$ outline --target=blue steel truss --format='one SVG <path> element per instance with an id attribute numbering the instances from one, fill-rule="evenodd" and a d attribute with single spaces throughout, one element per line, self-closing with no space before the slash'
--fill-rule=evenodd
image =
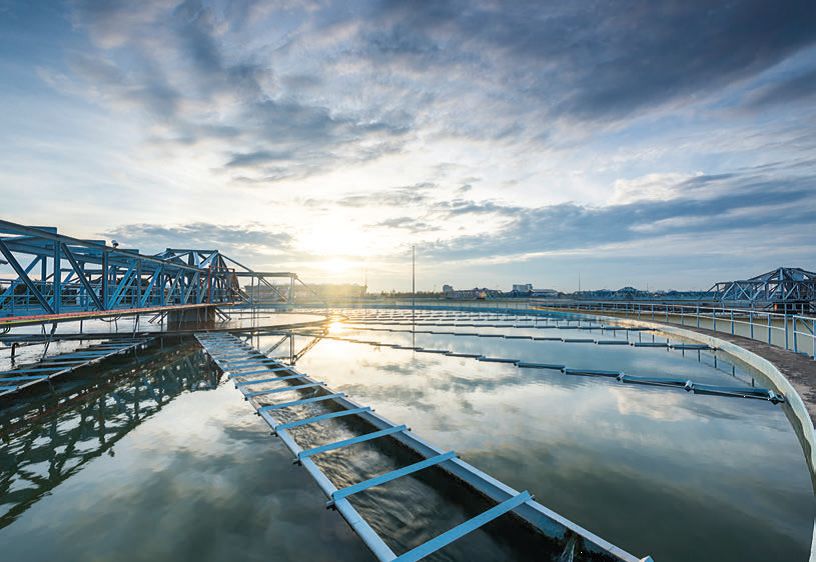
<path id="1" fill-rule="evenodd" d="M 256 272 L 215 250 L 169 249 L 157 255 L 143 255 L 136 249 L 126 249 L 109 245 L 103 240 L 83 240 L 58 234 L 56 227 L 33 227 L 0 220 L 0 317 L 34 317 L 42 315 L 45 321 L 52 317 L 80 312 L 103 312 L 214 304 L 237 304 L 250 302 L 249 295 L 241 287 L 242 281 L 272 287 L 280 303 L 291 303 L 296 274 L 287 272 Z M 267 280 L 271 277 L 285 277 L 289 279 L 288 291 L 281 289 L 286 285 L 274 285 Z"/>
<path id="2" fill-rule="evenodd" d="M 792 268 L 780 267 L 775 270 L 744 280 L 721 282 L 716 283 L 709 291 L 715 295 L 716 300 L 751 307 L 770 307 L 781 304 L 798 304 L 805 305 L 816 302 L 816 273 L 799 268 Z M 807 309 L 806 305 L 799 308 Z"/>

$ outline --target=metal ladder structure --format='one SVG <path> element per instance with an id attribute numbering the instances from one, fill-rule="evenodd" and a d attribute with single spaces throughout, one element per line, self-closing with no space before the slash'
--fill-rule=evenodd
<path id="1" fill-rule="evenodd" d="M 37 363 L 5 371 L 0 371 L 0 397 L 13 394 L 23 389 L 42 383 L 50 383 L 55 379 L 73 372 L 78 369 L 99 363 L 114 356 L 125 354 L 130 351 L 143 348 L 155 338 L 139 338 L 125 341 L 107 341 L 85 348 L 81 348 L 69 353 L 48 357 Z"/>
<path id="2" fill-rule="evenodd" d="M 458 458 L 453 451 L 444 451 L 415 436 L 405 425 L 397 425 L 374 412 L 371 407 L 355 403 L 343 393 L 334 392 L 323 383 L 299 372 L 293 367 L 266 356 L 232 334 L 204 332 L 195 334 L 197 339 L 207 353 L 235 385 L 295 457 L 295 462 L 303 466 L 328 498 L 328 506 L 336 509 L 380 561 L 410 562 L 422 559 L 500 517 L 511 512 L 552 540 L 568 542 L 570 537 L 579 539 L 581 550 L 592 555 L 593 559 L 623 562 L 652 562 L 651 557 L 639 558 L 611 544 L 535 501 L 528 491 L 519 492 Z M 348 500 L 352 495 L 435 466 L 496 503 L 493 507 L 424 543 L 398 556 Z M 336 488 L 313 460 L 316 455 L 360 443 L 390 437 L 420 456 L 424 460 L 340 489 Z M 290 429 L 346 416 L 355 416 L 374 427 L 377 431 L 304 450 L 295 440 Z M 336 409 L 326 413 L 283 423 L 275 417 L 275 412 L 286 408 L 315 403 L 332 404 Z M 256 398 L 293 390 L 311 392 L 312 396 L 265 405 L 257 402 Z M 253 386 L 269 383 L 283 383 L 272 388 L 252 390 Z"/>

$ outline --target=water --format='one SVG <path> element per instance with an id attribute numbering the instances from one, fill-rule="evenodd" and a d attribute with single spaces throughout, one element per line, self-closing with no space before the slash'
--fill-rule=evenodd
<path id="1" fill-rule="evenodd" d="M 762 401 L 687 394 L 677 390 L 625 385 L 612 381 L 347 342 L 323 339 L 302 356 L 297 367 L 444 448 L 455 449 L 462 458 L 519 490 L 528 488 L 540 502 L 638 556 L 651 554 L 657 562 L 695 560 L 807 560 L 813 523 L 813 490 L 801 448 L 781 406 Z M 52 398 L 35 398 L 0 419 L 0 551 L 11 560 L 108 560 L 178 559 L 371 560 L 370 555 L 337 514 L 324 509 L 320 491 L 230 385 L 218 384 L 219 376 L 192 344 L 179 344 L 105 369 L 106 381 L 91 371 L 64 392 L 61 406 Z M 334 325 L 331 335 L 473 352 L 584 368 L 619 369 L 632 374 L 683 376 L 701 382 L 744 385 L 753 375 L 716 354 L 641 348 L 369 331 Z M 397 481 L 354 498 L 354 503 L 399 553 L 485 508 L 432 473 Z M 411 462 L 382 440 L 316 457 L 323 469 L 339 487 Z M 540 551 L 511 548 L 507 538 L 530 540 L 503 529 L 500 521 L 438 555 L 437 560 L 549 559 Z M 346 420 L 297 429 L 296 440 L 312 447 L 353 435 L 360 431 Z M 543 335 L 551 330 L 468 327 L 460 331 Z M 279 339 L 270 335 L 252 340 L 264 350 Z M 302 349 L 312 338 L 298 336 L 294 348 Z M 294 392 L 275 395 L 274 401 L 296 398 Z M 286 413 L 292 418 L 309 414 L 304 410 Z M 626 337 L 605 332 L 603 339 Z"/>
<path id="2" fill-rule="evenodd" d="M 90 390 L 86 396 L 75 397 L 58 406 L 47 399 L 13 415 L 27 414 L 28 420 L 15 423 L 3 418 L 3 443 L 0 452 L 0 547 L 4 560 L 214 560 L 302 560 L 305 548 L 311 560 L 367 560 L 367 551 L 339 517 L 323 508 L 323 497 L 303 471 L 292 466 L 288 453 L 229 385 L 215 386 L 222 376 L 209 365 L 196 345 L 188 344 L 142 358 L 143 364 L 131 373 L 132 363 L 112 382 Z M 38 413 L 38 406 L 50 409 L 47 414 Z M 86 383 L 95 382 L 91 372 Z"/>

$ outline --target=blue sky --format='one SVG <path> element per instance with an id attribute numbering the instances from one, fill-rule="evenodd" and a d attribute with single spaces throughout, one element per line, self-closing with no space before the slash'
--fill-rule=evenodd
<path id="1" fill-rule="evenodd" d="M 31 2 L 0 0 L 0 196 L 3 219 L 29 224 L 54 225 L 69 235 L 110 238 L 151 253 L 169 246 L 216 247 L 261 270 L 296 270 L 308 282 L 368 282 L 373 290 L 410 288 L 410 245 L 417 244 L 419 288 L 488 286 L 506 288 L 514 281 L 567 290 L 576 288 L 579 272 L 583 287 L 707 288 L 716 280 L 748 277 L 784 264 L 815 269 L 816 149 L 816 3 L 811 1 L 659 2 L 261 2 L 93 1 Z"/>

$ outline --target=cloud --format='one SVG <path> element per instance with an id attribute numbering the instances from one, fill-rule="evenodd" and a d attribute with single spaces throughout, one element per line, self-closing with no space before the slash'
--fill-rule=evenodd
<path id="1" fill-rule="evenodd" d="M 413 233 L 422 232 L 440 231 L 439 227 L 411 217 L 394 217 L 374 224 L 369 226 L 385 228 L 406 230 Z"/>
<path id="2" fill-rule="evenodd" d="M 704 94 L 763 71 L 816 41 L 816 28 L 808 23 L 816 19 L 816 5 L 806 0 L 789 2 L 783 10 L 762 0 L 712 4 L 706 1 L 664 2 L 657 5 L 647 0 L 632 0 L 610 4 L 577 1 L 543 8 L 539 2 L 514 2 L 511 6 L 485 2 L 438 2 L 406 5 L 399 2 L 386 2 L 369 45 L 370 51 L 380 56 L 397 52 L 402 58 L 412 58 L 424 64 L 480 66 L 497 80 L 513 84 L 520 97 L 535 96 L 551 106 L 554 114 L 567 114 L 580 119 L 617 119 L 639 109 L 658 106 L 693 94 Z M 486 53 L 476 59 L 469 53 Z"/>
<path id="3" fill-rule="evenodd" d="M 111 234 L 137 245 L 226 244 L 253 255 L 280 250 L 295 259 L 326 244 L 315 233 L 332 232 L 334 254 L 349 246 L 379 257 L 410 241 L 428 245 L 428 259 L 511 261 L 558 253 L 593 258 L 610 248 L 657 252 L 687 258 L 708 247 L 749 254 L 758 246 L 785 239 L 788 255 L 812 256 L 805 234 L 814 225 L 813 107 L 816 3 L 792 0 L 783 8 L 761 0 L 728 2 L 627 0 L 614 4 L 583 0 L 561 3 L 442 0 L 435 2 L 356 1 L 315 3 L 208 0 L 147 0 L 143 2 L 70 0 L 43 11 L 14 6 L 0 24 L 8 49 L 0 57 L 9 77 L 2 101 L 12 109 L 1 116 L 5 183 L 46 195 L 25 200 L 11 196 L 12 210 L 35 223 L 53 215 L 46 202 L 70 188 L 73 201 L 95 200 L 98 221 L 110 220 L 110 204 L 93 192 L 102 177 L 107 190 L 117 188 L 116 205 L 136 213 Z M 247 205 L 221 205 L 231 190 L 246 197 Z M 242 220 L 259 215 L 281 224 L 268 228 Z"/>
<path id="4" fill-rule="evenodd" d="M 691 235 L 702 243 L 735 231 L 757 236 L 761 229 L 777 227 L 782 215 L 786 226 L 799 234 L 799 243 L 806 240 L 816 206 L 812 176 L 792 176 L 772 179 L 753 173 L 747 172 L 712 176 L 697 175 L 684 181 L 679 175 L 673 184 L 665 177 L 660 178 L 660 189 L 671 197 L 637 196 L 626 203 L 595 207 L 569 203 L 533 208 L 508 207 L 489 202 L 458 205 L 459 213 L 479 215 L 486 209 L 513 219 L 499 231 L 488 235 L 468 235 L 437 241 L 425 252 L 440 260 L 488 259 L 503 256 L 514 256 L 523 260 L 525 255 L 543 255 L 548 253 L 590 251 L 612 245 L 636 244 L 645 248 L 659 246 L 661 238 Z M 447 212 L 447 205 L 440 205 L 440 212 Z M 757 248 L 763 243 L 757 240 Z"/>
<path id="5" fill-rule="evenodd" d="M 311 199 L 307 200 L 303 203 L 312 207 L 338 205 L 342 207 L 358 208 L 373 207 L 394 207 L 417 206 L 429 204 L 432 200 L 429 193 L 438 187 L 433 182 L 421 182 L 412 185 L 395 187 L 363 193 L 350 194 L 336 199 L 323 200 Z"/>
<path id="6" fill-rule="evenodd" d="M 748 94 L 746 106 L 753 109 L 761 109 L 768 106 L 804 102 L 816 96 L 816 67 L 812 69 L 799 73 L 782 80 L 772 82 L 754 90 Z"/>
<path id="7" fill-rule="evenodd" d="M 77 27 L 87 31 L 97 46 L 96 52 L 69 55 L 70 76 L 62 77 L 61 89 L 78 94 L 90 92 L 93 98 L 112 107 L 136 107 L 156 126 L 149 127 L 149 140 L 156 144 L 200 145 L 214 140 L 225 152 L 224 171 L 230 175 L 237 167 L 243 171 L 234 179 L 246 184 L 275 182 L 285 178 L 303 177 L 349 161 L 365 161 L 401 150 L 403 136 L 411 129 L 411 116 L 404 112 L 372 112 L 329 106 L 313 97 L 308 100 L 297 94 L 301 88 L 313 89 L 322 81 L 303 72 L 280 81 L 270 65 L 266 49 L 237 50 L 231 44 L 241 27 L 229 19 L 232 10 L 218 3 L 204 5 L 198 2 L 99 3 L 79 1 L 72 3 L 72 19 Z M 43 75 L 55 84 L 54 73 L 45 68 Z"/>
<path id="8" fill-rule="evenodd" d="M 197 222 L 181 225 L 141 224 L 124 225 L 101 234 L 106 238 L 115 239 L 124 247 L 136 247 L 147 253 L 157 253 L 168 247 L 211 250 L 216 249 L 230 256 L 238 259 L 266 254 L 288 252 L 291 248 L 293 238 L 289 233 L 268 231 L 261 225 L 251 223 L 243 226 L 213 224 Z"/>
<path id="9" fill-rule="evenodd" d="M 677 173 L 655 173 L 631 179 L 619 179 L 614 182 L 614 191 L 611 202 L 615 204 L 623 204 L 641 200 L 665 200 L 672 199 L 681 195 L 685 180 L 691 180 L 695 175 L 702 176 L 702 172 L 693 175 Z"/>
<path id="10" fill-rule="evenodd" d="M 257 2 L 238 7 L 218 2 L 93 2 L 72 1 L 72 22 L 91 36 L 98 52 L 72 57 L 71 70 L 110 103 L 136 104 L 165 128 L 156 140 L 197 144 L 231 131 L 231 150 L 225 148 L 225 172 L 242 167 L 242 183 L 266 183 L 309 174 L 402 151 L 411 133 L 421 129 L 497 142 L 527 141 L 545 145 L 556 142 L 561 121 L 621 120 L 633 113 L 704 96 L 759 73 L 816 42 L 815 5 L 807 0 L 790 1 L 783 10 L 762 0 L 729 3 L 628 1 L 613 5 L 579 2 L 542 7 L 539 2 L 518 2 L 500 6 L 490 2 L 446 1 L 405 5 L 400 2 L 364 2 L 322 10 L 292 6 L 262 9 Z M 784 90 L 787 96 L 804 95 L 813 78 L 807 74 Z M 297 154 L 299 162 L 243 159 L 241 155 Z M 773 87 L 756 99 L 780 99 Z M 265 41 L 246 41 L 261 30 Z"/>
<path id="11" fill-rule="evenodd" d="M 282 152 L 274 152 L 266 150 L 262 150 L 248 153 L 238 153 L 232 154 L 230 160 L 224 165 L 227 167 L 252 167 L 260 164 L 264 164 L 272 162 L 285 161 L 293 159 L 295 155 L 294 151 Z"/>

